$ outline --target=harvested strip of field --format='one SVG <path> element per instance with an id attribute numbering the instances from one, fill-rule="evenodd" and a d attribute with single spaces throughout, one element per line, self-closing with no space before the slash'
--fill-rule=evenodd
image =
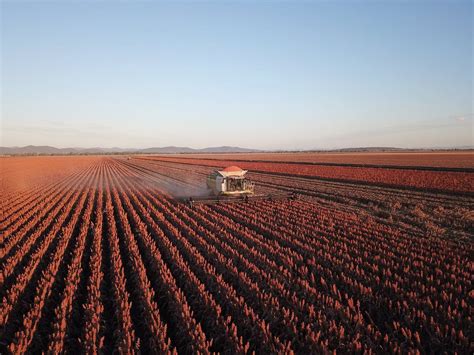
<path id="1" fill-rule="evenodd" d="M 446 172 L 411 170 L 402 170 L 386 168 L 382 169 L 376 168 L 308 165 L 304 164 L 292 164 L 276 162 L 256 162 L 228 160 L 190 159 L 191 158 L 142 156 L 138 159 L 157 160 L 167 162 L 172 162 L 202 166 L 221 167 L 233 165 L 238 165 L 242 168 L 258 172 L 264 172 L 276 174 L 330 179 L 336 181 L 358 182 L 386 186 L 402 187 L 413 188 L 423 190 L 434 190 L 469 194 L 474 192 L 474 173 L 460 172 Z"/>

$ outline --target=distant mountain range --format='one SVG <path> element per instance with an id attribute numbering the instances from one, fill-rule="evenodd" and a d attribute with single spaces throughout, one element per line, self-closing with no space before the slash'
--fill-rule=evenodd
<path id="1" fill-rule="evenodd" d="M 260 150 L 227 146 L 215 147 L 211 147 L 200 149 L 195 149 L 187 147 L 178 147 L 174 146 L 160 147 L 155 147 L 143 149 L 129 148 L 120 148 L 116 147 L 108 148 L 102 148 L 98 147 L 92 148 L 58 148 L 50 146 L 38 146 L 28 145 L 30 146 L 18 147 L 0 147 L 0 154 L 5 155 L 58 155 L 81 154 L 124 154 L 128 153 L 159 154 L 196 153 L 241 153 L 258 152 Z"/>
<path id="2" fill-rule="evenodd" d="M 171 154 L 194 153 L 236 153 L 277 152 L 359 152 L 412 152 L 444 150 L 473 150 L 474 146 L 467 146 L 451 148 L 446 147 L 411 149 L 391 147 L 361 147 L 334 149 L 324 150 L 320 149 L 306 150 L 278 150 L 268 151 L 253 149 L 228 146 L 212 147 L 197 149 L 186 147 L 169 146 L 163 147 L 154 147 L 142 149 L 132 148 L 117 148 L 119 147 L 105 148 L 98 147 L 92 148 L 58 148 L 50 146 L 36 146 L 31 145 L 22 147 L 0 147 L 0 155 L 69 155 L 92 154 Z"/>

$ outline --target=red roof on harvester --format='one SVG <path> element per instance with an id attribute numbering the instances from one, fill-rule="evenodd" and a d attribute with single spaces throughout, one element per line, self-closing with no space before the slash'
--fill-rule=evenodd
<path id="1" fill-rule="evenodd" d="M 239 167 L 235 166 L 230 166 L 220 171 L 227 172 L 239 172 L 243 170 Z"/>

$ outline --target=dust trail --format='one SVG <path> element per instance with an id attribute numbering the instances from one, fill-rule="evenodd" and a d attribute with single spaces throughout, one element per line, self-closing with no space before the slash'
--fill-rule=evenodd
<path id="1" fill-rule="evenodd" d="M 209 196 L 210 192 L 206 184 L 206 179 L 199 176 L 191 171 L 184 176 L 180 175 L 179 179 L 169 175 L 168 172 L 151 169 L 140 164 L 126 162 L 122 161 L 124 168 L 135 170 L 134 168 L 142 170 L 143 174 L 142 175 L 138 170 L 139 176 L 128 176 L 127 179 L 141 189 L 154 192 L 158 189 L 166 193 L 174 198 L 199 197 Z"/>

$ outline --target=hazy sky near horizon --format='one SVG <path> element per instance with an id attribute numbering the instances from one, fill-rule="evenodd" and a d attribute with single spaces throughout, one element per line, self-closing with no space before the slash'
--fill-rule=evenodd
<path id="1" fill-rule="evenodd" d="M 364 146 L 445 147 L 473 145 L 473 4 L 469 1 L 199 1 L 186 2 L 65 0 L 61 1 L 5 1 L 1 2 L 1 146 L 46 145 L 61 147 L 144 147 L 172 145 L 198 147 L 229 145 L 266 149 L 304 149 Z"/>

